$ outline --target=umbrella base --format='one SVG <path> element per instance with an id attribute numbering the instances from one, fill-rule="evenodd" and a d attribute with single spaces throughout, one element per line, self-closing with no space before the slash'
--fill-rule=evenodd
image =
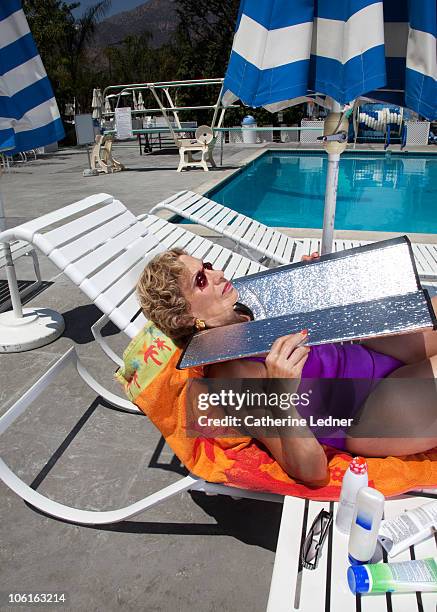
<path id="1" fill-rule="evenodd" d="M 23 317 L 17 318 L 12 311 L 0 314 L 0 353 L 4 353 L 23 352 L 44 346 L 56 340 L 63 332 L 65 328 L 65 323 L 61 314 L 53 310 L 45 308 L 38 308 L 34 309 L 23 309 Z"/>

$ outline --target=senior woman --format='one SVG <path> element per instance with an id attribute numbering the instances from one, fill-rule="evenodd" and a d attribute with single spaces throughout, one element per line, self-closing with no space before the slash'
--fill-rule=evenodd
<path id="1" fill-rule="evenodd" d="M 277 338 L 265 358 L 247 358 L 209 365 L 204 369 L 207 378 L 224 378 L 295 379 L 296 383 L 305 378 L 437 379 L 437 331 L 371 339 L 360 344 L 334 344 L 306 347 L 307 330 Z M 144 314 L 182 348 L 195 330 L 219 327 L 247 321 L 252 318 L 250 310 L 238 303 L 238 292 L 221 270 L 215 270 L 211 264 L 190 256 L 180 249 L 173 249 L 155 257 L 145 268 L 137 285 L 137 291 Z M 375 457 L 396 456 L 426 451 L 437 445 L 436 426 L 430 428 L 430 419 L 435 422 L 437 418 L 437 401 L 434 381 L 420 388 L 424 393 L 418 398 L 416 385 L 375 385 L 367 397 L 361 397 L 359 404 L 350 406 L 350 416 L 359 415 L 359 423 L 351 426 L 343 440 L 329 443 L 356 455 Z M 302 426 L 298 436 L 266 436 L 264 432 L 251 432 L 254 438 L 263 444 L 286 472 L 292 477 L 310 484 L 325 482 L 327 471 L 327 458 L 320 442 L 308 427 Z M 359 432 L 379 431 L 380 423 L 402 425 L 403 431 L 414 432 L 414 437 L 362 437 Z M 433 307 L 437 313 L 437 299 L 433 298 Z"/>

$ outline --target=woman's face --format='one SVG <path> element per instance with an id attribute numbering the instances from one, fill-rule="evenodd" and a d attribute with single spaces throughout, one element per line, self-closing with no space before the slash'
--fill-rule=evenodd
<path id="1" fill-rule="evenodd" d="M 224 276 L 223 271 L 212 269 L 211 264 L 185 254 L 179 257 L 187 272 L 182 280 L 181 287 L 184 295 L 190 304 L 193 316 L 204 321 L 208 327 L 216 327 L 233 323 L 240 320 L 232 308 L 238 299 L 238 292 Z"/>

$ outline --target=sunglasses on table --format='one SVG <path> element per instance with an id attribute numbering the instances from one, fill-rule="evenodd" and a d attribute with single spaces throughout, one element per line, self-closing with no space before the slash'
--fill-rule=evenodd
<path id="1" fill-rule="evenodd" d="M 304 568 L 311 570 L 316 569 L 321 556 L 322 548 L 324 543 L 333 519 L 333 513 L 325 510 L 322 510 L 317 516 L 307 534 L 301 550 L 301 561 Z"/>
<path id="2" fill-rule="evenodd" d="M 203 289 L 208 285 L 208 281 L 205 273 L 204 270 L 211 270 L 213 269 L 213 265 L 209 262 L 205 262 L 204 261 L 202 270 L 199 271 L 196 275 L 195 279 L 195 283 L 196 287 L 202 290 Z"/>

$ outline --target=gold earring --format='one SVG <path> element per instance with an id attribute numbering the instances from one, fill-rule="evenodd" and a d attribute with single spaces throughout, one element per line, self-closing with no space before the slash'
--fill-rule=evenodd
<path id="1" fill-rule="evenodd" d="M 198 331 L 202 330 L 206 328 L 206 322 L 200 319 L 195 319 L 195 321 L 194 325 L 197 331 Z"/>

